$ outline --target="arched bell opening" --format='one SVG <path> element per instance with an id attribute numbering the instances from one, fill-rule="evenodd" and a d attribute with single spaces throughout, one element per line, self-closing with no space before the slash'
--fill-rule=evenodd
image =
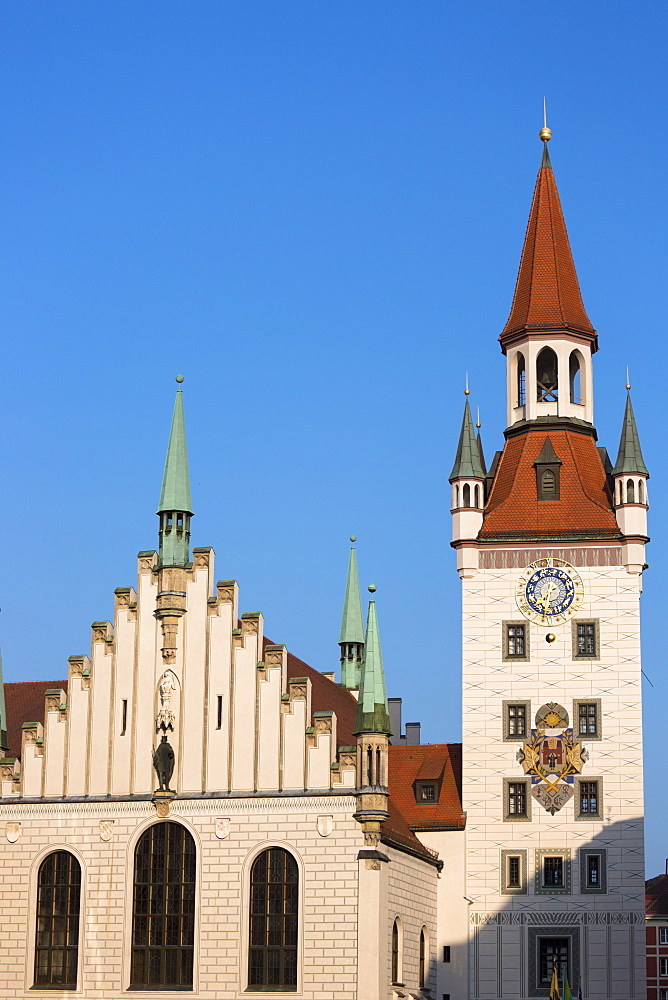
<path id="1" fill-rule="evenodd" d="M 517 406 L 523 406 L 526 404 L 526 365 L 524 355 L 519 351 L 516 356 L 517 393 Z"/>
<path id="2" fill-rule="evenodd" d="M 569 361 L 569 374 L 570 402 L 573 404 L 580 405 L 584 404 L 583 383 L 583 369 L 582 358 L 579 351 L 575 350 L 570 354 Z"/>
<path id="3" fill-rule="evenodd" d="M 474 508 L 479 509 L 481 505 L 480 502 L 480 486 L 476 484 L 474 488 Z"/>
<path id="4" fill-rule="evenodd" d="M 539 352 L 536 362 L 536 383 L 537 393 L 536 397 L 538 402 L 553 402 L 558 400 L 558 362 L 556 352 L 549 347 L 545 347 Z"/>
<path id="5" fill-rule="evenodd" d="M 635 503 L 635 489 L 633 480 L 629 479 L 626 485 L 626 503 Z"/>
<path id="6" fill-rule="evenodd" d="M 462 506 L 468 509 L 471 505 L 471 486 L 467 483 L 463 485 L 462 498 Z"/>

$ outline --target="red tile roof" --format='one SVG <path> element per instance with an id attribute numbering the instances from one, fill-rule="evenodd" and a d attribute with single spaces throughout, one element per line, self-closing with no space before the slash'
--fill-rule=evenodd
<path id="1" fill-rule="evenodd" d="M 502 342 L 517 332 L 530 330 L 564 328 L 590 335 L 595 344 L 596 334 L 584 307 L 558 192 L 552 169 L 546 156 L 538 173 L 510 315 L 500 338 Z"/>
<path id="2" fill-rule="evenodd" d="M 461 803 L 461 744 L 443 744 L 409 745 L 401 744 L 389 747 L 389 784 L 391 797 L 402 817 L 412 831 L 432 829 L 463 829 L 466 823 Z M 417 803 L 415 792 L 415 781 L 431 779 L 440 780 L 439 796 L 435 803 Z"/>
<path id="3" fill-rule="evenodd" d="M 646 881 L 645 886 L 645 911 L 647 917 L 668 916 L 668 874 L 662 874 Z"/>
<path id="4" fill-rule="evenodd" d="M 509 437 L 497 466 L 491 491 L 486 506 L 480 538 L 513 537 L 562 537 L 566 538 L 619 537 L 619 530 L 614 514 L 605 471 L 594 437 L 590 434 L 564 428 L 554 429 L 533 426 L 525 432 Z M 534 465 L 548 436 L 560 461 L 560 500 L 539 501 L 537 497 L 536 472 Z"/>
<path id="5" fill-rule="evenodd" d="M 44 723 L 45 705 L 45 692 L 49 689 L 61 688 L 67 692 L 67 681 L 63 680 L 47 681 L 10 682 L 4 685 L 5 701 L 7 716 L 7 732 L 9 749 L 8 756 L 19 757 L 21 753 L 22 739 L 22 725 L 26 722 L 35 722 Z"/>

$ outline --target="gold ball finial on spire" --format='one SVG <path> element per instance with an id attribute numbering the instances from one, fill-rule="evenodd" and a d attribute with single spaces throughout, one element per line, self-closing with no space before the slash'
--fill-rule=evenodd
<path id="1" fill-rule="evenodd" d="M 552 131 L 547 127 L 546 104 L 546 98 L 544 98 L 544 116 L 543 126 L 538 134 L 540 138 L 544 143 L 549 142 L 552 136 Z"/>
<path id="2" fill-rule="evenodd" d="M 376 587 L 373 583 L 368 586 L 368 591 L 373 595 L 376 591 Z"/>
<path id="3" fill-rule="evenodd" d="M 178 374 L 175 378 L 175 381 L 179 384 L 183 383 L 184 381 L 184 377 L 182 374 Z"/>
<path id="4" fill-rule="evenodd" d="M 465 396 L 471 395 L 470 394 L 468 378 L 468 372 L 466 372 L 465 377 L 465 388 L 464 392 Z"/>
<path id="5" fill-rule="evenodd" d="M 626 372 L 626 383 L 625 387 L 627 391 L 630 391 L 631 387 L 630 379 L 629 374 L 629 369 L 627 365 Z"/>

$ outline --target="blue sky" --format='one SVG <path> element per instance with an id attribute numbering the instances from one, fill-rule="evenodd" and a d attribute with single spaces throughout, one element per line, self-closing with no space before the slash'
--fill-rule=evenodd
<path id="1" fill-rule="evenodd" d="M 652 541 L 643 607 L 646 692 L 648 875 L 663 869 L 668 807 L 660 794 L 667 691 L 662 566 L 666 561 L 665 374 L 666 206 L 662 179 L 666 126 L 666 5 L 634 2 L 276 2 L 12 2 L 0 6 L 0 185 L 4 196 L 0 272 L 3 328 L 2 391 L 4 511 L 1 637 L 6 680 L 64 677 L 68 655 L 89 649 L 89 622 L 111 615 L 113 587 L 134 583 L 137 551 L 156 545 L 157 501 L 177 371 L 183 371 L 194 502 L 193 543 L 214 545 L 217 576 L 240 581 L 242 610 L 263 610 L 267 634 L 321 670 L 334 669 L 349 535 L 356 533 L 362 582 L 375 582 L 390 694 L 404 696 L 404 718 L 422 720 L 425 740 L 459 739 L 460 586 L 449 544 L 449 474 L 462 412 L 464 372 L 468 371 L 489 457 L 501 445 L 505 416 L 503 359 L 496 342 L 509 310 L 536 171 L 544 94 L 554 135 L 550 148 L 586 305 L 601 340 L 596 362 L 596 422 L 601 443 L 617 450 L 627 363 L 650 481 Z"/>

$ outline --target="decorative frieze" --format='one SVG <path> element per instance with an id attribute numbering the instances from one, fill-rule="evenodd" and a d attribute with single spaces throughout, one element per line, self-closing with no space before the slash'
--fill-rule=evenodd
<path id="1" fill-rule="evenodd" d="M 605 546 L 601 547 L 502 549 L 492 549 L 480 548 L 478 556 L 480 569 L 522 569 L 539 559 L 554 558 L 564 560 L 574 566 L 583 567 L 613 567 L 622 565 L 622 546 Z"/>

